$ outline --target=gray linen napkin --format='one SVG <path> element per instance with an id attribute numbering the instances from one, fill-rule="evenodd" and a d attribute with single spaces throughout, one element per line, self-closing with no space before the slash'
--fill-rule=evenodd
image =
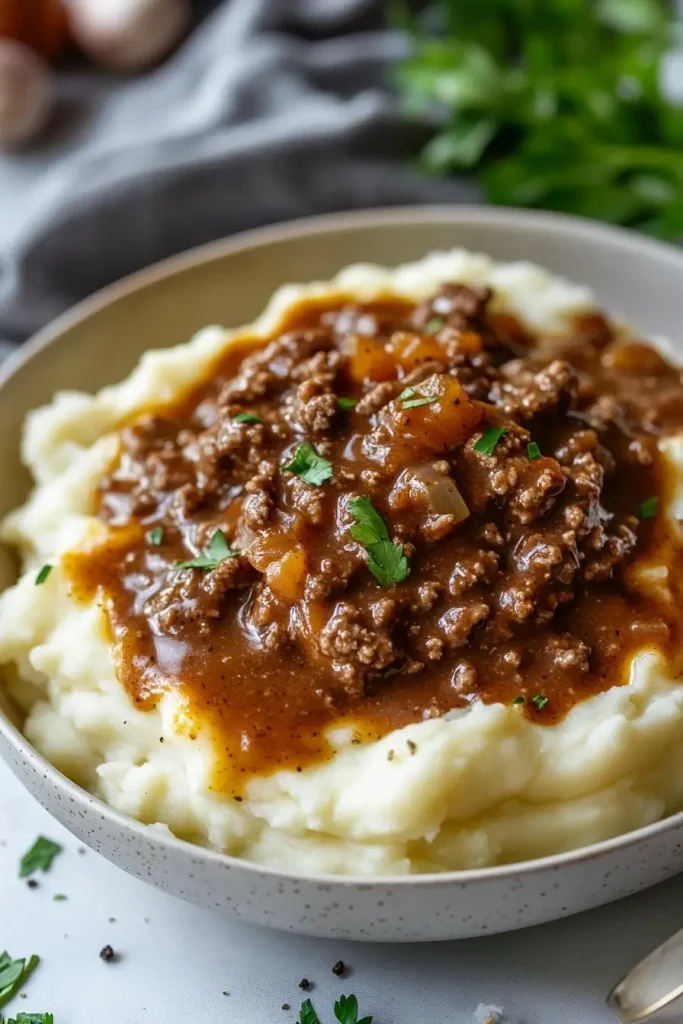
<path id="1" fill-rule="evenodd" d="M 50 137 L 29 152 L 0 158 L 0 337 L 17 343 L 78 299 L 129 272 L 184 248 L 247 228 L 318 212 L 423 201 L 466 200 L 477 196 L 472 186 L 426 179 L 413 170 L 406 158 L 409 140 L 390 89 L 390 67 L 405 50 L 405 39 L 382 26 L 383 3 L 370 0 L 229 0 L 217 6 L 204 0 L 198 26 L 179 50 L 162 66 L 141 77 L 122 80 L 83 68 L 60 75 L 58 116 Z"/>

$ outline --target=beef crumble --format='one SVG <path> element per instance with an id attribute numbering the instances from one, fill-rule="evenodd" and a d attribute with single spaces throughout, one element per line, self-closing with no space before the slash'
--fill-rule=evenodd
<path id="1" fill-rule="evenodd" d="M 657 444 L 662 435 L 683 429 L 682 375 L 646 344 L 623 336 L 601 315 L 585 317 L 559 352 L 557 340 L 531 336 L 511 317 L 491 313 L 489 290 L 447 284 L 434 298 L 417 306 L 401 301 L 301 305 L 269 344 L 247 339 L 229 347 L 203 384 L 174 405 L 138 417 L 122 429 L 120 456 L 100 489 L 98 513 L 110 526 L 110 540 L 94 551 L 70 555 L 67 564 L 77 594 L 99 593 L 109 615 L 120 677 L 138 706 L 151 708 L 168 686 L 179 686 L 200 719 L 212 727 L 221 758 L 215 786 L 237 793 L 246 774 L 286 765 L 299 768 L 331 753 L 322 731 L 334 721 L 351 721 L 357 742 L 475 701 L 514 703 L 540 723 L 556 722 L 575 702 L 625 680 L 631 655 L 653 645 L 670 655 L 679 645 L 679 624 L 669 607 L 633 588 L 626 570 L 635 553 L 680 559 L 680 546 L 661 517 L 643 520 L 637 509 L 657 495 L 663 507 L 669 485 Z M 382 557 L 394 558 L 388 579 L 377 574 L 372 544 L 354 531 L 355 501 L 369 499 L 382 528 Z M 324 468 L 316 480 L 292 469 L 305 442 Z"/>

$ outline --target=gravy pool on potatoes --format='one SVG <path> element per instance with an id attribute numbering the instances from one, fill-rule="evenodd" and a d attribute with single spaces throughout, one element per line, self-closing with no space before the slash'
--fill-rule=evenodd
<path id="1" fill-rule="evenodd" d="M 149 709 L 170 686 L 182 689 L 199 719 L 210 724 L 218 752 L 215 785 L 226 793 L 242 794 L 248 777 L 282 767 L 301 769 L 333 755 L 324 731 L 335 722 L 351 722 L 358 743 L 478 701 L 511 703 L 540 726 L 557 723 L 576 703 L 627 680 L 631 659 L 640 649 L 659 649 L 678 675 L 683 600 L 671 603 L 630 583 L 629 567 L 639 558 L 677 567 L 671 579 L 683 581 L 680 539 L 661 514 L 673 486 L 657 444 L 663 435 L 683 430 L 683 388 L 680 375 L 652 346 L 625 336 L 600 313 L 576 318 L 573 332 L 561 342 L 533 333 L 511 315 L 490 312 L 490 290 L 452 283 L 421 304 L 391 297 L 373 302 L 303 301 L 270 341 L 244 338 L 213 364 L 205 379 L 172 404 L 136 415 L 120 431 L 120 454 L 99 489 L 96 514 L 110 527 L 109 539 L 93 550 L 68 555 L 65 568 L 80 597 L 105 596 L 120 678 L 136 705 Z"/>

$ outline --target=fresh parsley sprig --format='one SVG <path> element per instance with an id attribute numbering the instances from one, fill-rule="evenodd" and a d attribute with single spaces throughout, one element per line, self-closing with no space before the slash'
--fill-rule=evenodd
<path id="1" fill-rule="evenodd" d="M 357 996 L 353 995 L 343 995 L 334 1003 L 334 1015 L 338 1024 L 372 1024 L 373 1016 L 366 1016 L 360 1019 L 358 1017 L 359 1010 Z M 322 1024 L 312 1004 L 311 1000 L 307 999 L 302 1004 L 299 1016 L 299 1024 Z"/>
<path id="2" fill-rule="evenodd" d="M 0 954 L 0 1008 L 6 1005 L 24 985 L 40 962 L 40 958 L 36 955 L 31 955 L 28 959 L 24 958 L 13 960 L 6 951 Z"/>
<path id="3" fill-rule="evenodd" d="M 283 467 L 284 471 L 297 475 L 306 482 L 314 486 L 320 486 L 331 479 L 333 475 L 333 467 L 331 462 L 318 454 L 312 442 L 303 442 L 298 447 L 292 461 Z"/>
<path id="4" fill-rule="evenodd" d="M 205 552 L 189 560 L 175 563 L 175 568 L 179 570 L 194 568 L 212 570 L 216 568 L 226 559 L 237 557 L 239 552 L 231 548 L 222 530 L 217 529 L 214 533 Z"/>
<path id="5" fill-rule="evenodd" d="M 63 849 L 61 845 L 43 836 L 38 836 L 32 846 L 21 858 L 19 868 L 19 878 L 26 878 L 40 870 L 47 872 L 50 868 L 54 859 Z"/>
<path id="6" fill-rule="evenodd" d="M 683 108 L 662 91 L 664 57 L 682 28 L 666 0 L 470 0 L 433 0 L 420 8 L 419 18 L 406 13 L 402 24 L 413 40 L 412 55 L 399 67 L 398 82 L 409 117 L 420 115 L 435 130 L 423 153 L 423 166 L 433 174 L 473 172 L 489 200 L 498 204 L 559 210 L 638 228 L 662 237 L 679 238 L 683 233 Z"/>
<path id="7" fill-rule="evenodd" d="M 384 521 L 374 508 L 369 497 L 360 496 L 349 501 L 349 511 L 354 520 L 351 530 L 352 537 L 364 546 L 368 555 L 368 568 L 382 586 L 388 587 L 405 581 L 409 574 L 409 565 L 402 545 L 392 541 Z"/>

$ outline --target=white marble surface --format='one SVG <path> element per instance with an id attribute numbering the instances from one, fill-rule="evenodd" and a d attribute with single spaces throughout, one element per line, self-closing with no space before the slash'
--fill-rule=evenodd
<path id="1" fill-rule="evenodd" d="M 94 853 L 78 854 L 78 842 L 47 816 L 0 763 L 0 946 L 16 957 L 36 952 L 44 959 L 27 987 L 28 999 L 16 999 L 5 1013 L 52 1011 L 57 1024 L 167 1024 L 184 1021 L 200 1024 L 293 1024 L 303 995 L 297 982 L 306 976 L 316 984 L 310 995 L 324 1024 L 333 1021 L 332 1002 L 341 993 L 356 992 L 363 1012 L 374 1016 L 375 1024 L 473 1024 L 477 1003 L 490 1003 L 505 1007 L 507 1024 L 607 1024 L 614 1019 L 603 1003 L 609 987 L 634 961 L 683 924 L 683 877 L 620 903 L 547 926 L 490 938 L 433 945 L 366 945 L 297 938 L 237 923 L 183 904 L 124 874 Z M 39 832 L 57 840 L 66 847 L 34 891 L 17 877 L 18 860 Z M 97 953 L 108 942 L 121 956 L 117 963 L 103 963 Z M 349 978 L 337 979 L 330 969 L 340 957 L 351 966 Z M 54 893 L 66 893 L 68 901 L 53 902 Z"/>

